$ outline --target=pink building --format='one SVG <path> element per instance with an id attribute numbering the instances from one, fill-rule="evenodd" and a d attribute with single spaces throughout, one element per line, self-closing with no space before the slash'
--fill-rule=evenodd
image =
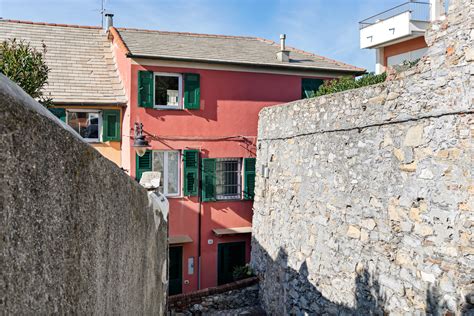
<path id="1" fill-rule="evenodd" d="M 326 79 L 347 75 L 351 76 L 363 73 L 363 69 L 292 48 L 284 48 L 284 38 L 280 45 L 261 38 L 153 31 L 110 27 L 109 34 L 119 71 L 129 102 L 124 114 L 123 128 L 122 165 L 133 177 L 140 178 L 142 173 L 148 171 L 161 171 L 161 190 L 169 197 L 170 207 L 169 221 L 170 265 L 170 294 L 184 293 L 232 281 L 233 268 L 249 262 L 251 236 L 252 200 L 255 172 L 255 156 L 258 113 L 262 108 L 307 97 Z M 142 157 L 137 156 L 132 146 L 135 122 L 141 122 L 150 147 Z"/>

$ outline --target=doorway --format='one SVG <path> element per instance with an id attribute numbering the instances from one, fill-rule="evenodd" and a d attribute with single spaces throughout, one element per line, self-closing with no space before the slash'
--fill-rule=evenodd
<path id="1" fill-rule="evenodd" d="M 169 248 L 169 295 L 174 295 L 182 293 L 182 260 L 183 246 L 175 246 Z"/>
<path id="2" fill-rule="evenodd" d="M 222 243 L 218 245 L 218 285 L 225 284 L 234 281 L 233 276 L 233 271 L 235 267 L 241 266 L 245 266 L 245 242 L 240 242 Z"/>

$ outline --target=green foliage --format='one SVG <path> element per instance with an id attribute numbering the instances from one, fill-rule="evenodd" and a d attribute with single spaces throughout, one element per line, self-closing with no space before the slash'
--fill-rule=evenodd
<path id="1" fill-rule="evenodd" d="M 0 43 L 0 72 L 15 82 L 26 92 L 45 106 L 51 105 L 52 100 L 44 96 L 43 89 L 48 81 L 49 67 L 45 64 L 44 55 L 46 52 L 46 47 L 43 43 L 43 51 L 38 51 L 25 42 L 14 39 Z"/>
<path id="2" fill-rule="evenodd" d="M 235 281 L 251 277 L 254 275 L 252 268 L 248 265 L 250 264 L 245 264 L 247 265 L 235 267 L 233 270 L 233 278 Z"/>
<path id="3" fill-rule="evenodd" d="M 320 96 L 324 95 L 343 91 L 380 83 L 385 81 L 386 77 L 386 73 L 377 75 L 370 73 L 360 77 L 356 79 L 352 77 L 343 77 L 327 81 L 319 87 L 318 91 L 316 91 L 314 96 Z"/>

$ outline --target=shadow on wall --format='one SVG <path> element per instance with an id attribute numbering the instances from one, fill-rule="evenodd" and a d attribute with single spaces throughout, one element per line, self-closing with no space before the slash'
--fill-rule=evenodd
<path id="1" fill-rule="evenodd" d="M 385 308 L 388 301 L 379 282 L 377 273 L 369 272 L 366 266 L 355 267 L 356 276 L 354 289 L 355 303 L 353 307 L 342 303 L 334 302 L 325 297 L 309 279 L 308 265 L 306 259 L 297 271 L 288 266 L 288 256 L 285 250 L 280 248 L 277 258 L 273 260 L 254 238 L 251 243 L 253 248 L 252 255 L 258 254 L 259 260 L 265 260 L 264 271 L 255 271 L 260 279 L 260 297 L 262 305 L 269 315 L 317 315 L 321 314 L 338 315 L 389 315 Z M 426 315 L 440 316 L 445 315 L 455 315 L 449 311 L 448 305 L 440 295 L 437 287 L 433 286 L 427 289 L 426 299 L 424 303 Z M 467 303 L 462 307 L 461 316 L 474 316 L 474 305 Z M 271 288 L 273 292 L 263 296 L 263 289 Z M 469 303 L 468 295 L 472 297 L 473 293 L 466 295 L 466 299 Z M 346 301 L 352 301 L 351 297 Z"/>

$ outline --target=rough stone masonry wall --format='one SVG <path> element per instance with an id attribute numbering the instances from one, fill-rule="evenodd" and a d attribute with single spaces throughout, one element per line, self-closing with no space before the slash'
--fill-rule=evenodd
<path id="1" fill-rule="evenodd" d="M 1 207 L 0 314 L 11 314 L 40 315 L 44 314 L 115 315 L 126 315 L 165 314 L 167 240 L 167 219 L 150 204 L 146 191 L 115 165 L 77 137 L 63 124 L 0 73 L 0 203 Z"/>
<path id="2" fill-rule="evenodd" d="M 426 36 L 430 47 L 427 54 L 416 67 L 397 75 L 394 80 L 378 85 L 263 109 L 259 119 L 256 196 L 254 204 L 252 264 L 260 278 L 262 304 L 269 314 L 380 314 L 384 313 L 414 315 L 447 311 L 473 313 L 474 294 L 473 195 L 473 141 L 474 55 L 474 2 L 452 0 L 447 20 L 432 25 Z M 268 177 L 264 177 L 262 166 L 268 167 Z"/>

